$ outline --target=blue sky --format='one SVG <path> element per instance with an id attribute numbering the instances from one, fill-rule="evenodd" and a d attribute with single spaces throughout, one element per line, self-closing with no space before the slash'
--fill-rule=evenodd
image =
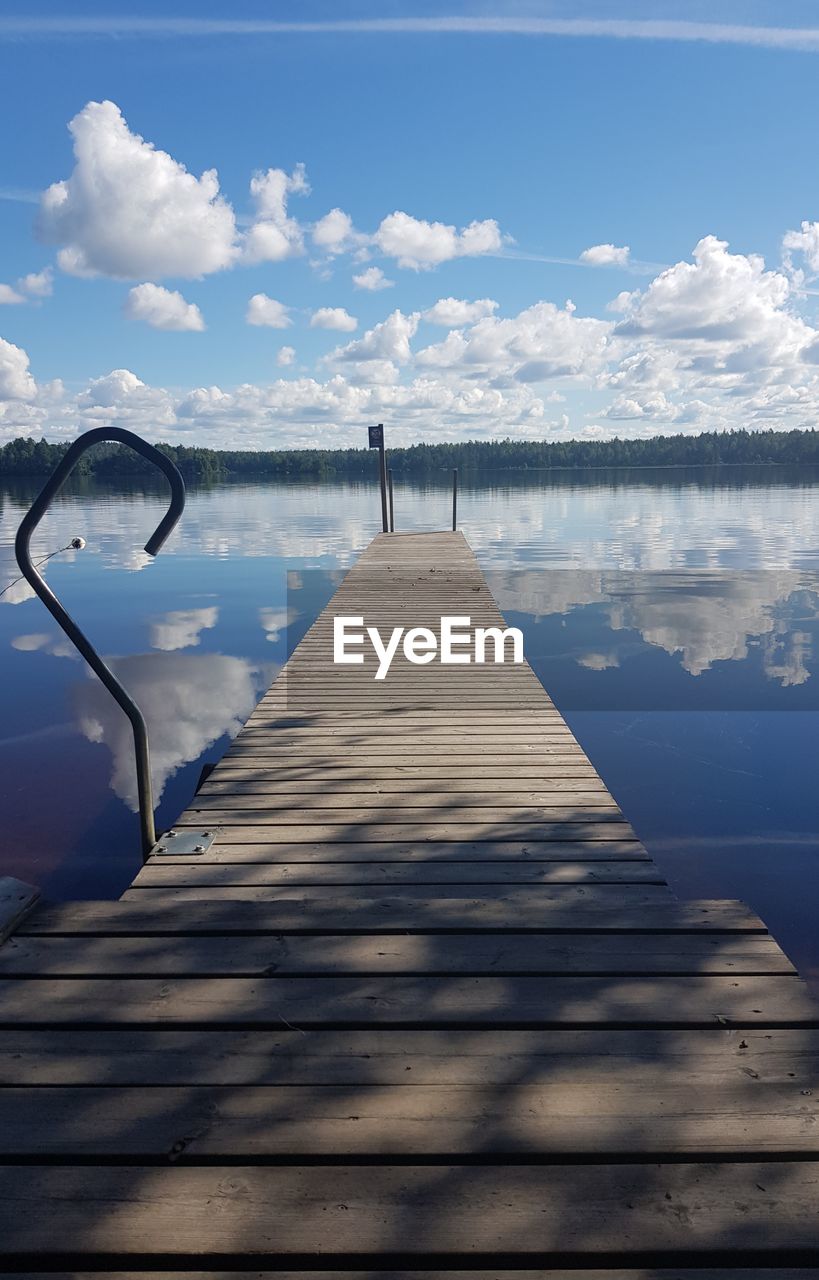
<path id="1" fill-rule="evenodd" d="M 104 421 L 130 425 L 153 438 L 238 447 L 357 443 L 368 420 L 388 421 L 392 439 L 642 435 L 717 428 L 813 426 L 819 398 L 819 170 L 815 153 L 819 43 L 809 4 L 789 3 L 786 24 L 772 4 L 726 4 L 321 4 L 158 5 L 32 4 L 0 15 L 0 91 L 8 128 L 0 184 L 0 338 L 0 440 L 27 433 L 59 440 Z M 348 215 L 350 233 L 333 241 L 340 224 L 321 221 L 333 209 Z M 391 285 L 373 290 L 353 283 L 375 269 Z M 250 179 L 272 171 L 255 200 Z"/>

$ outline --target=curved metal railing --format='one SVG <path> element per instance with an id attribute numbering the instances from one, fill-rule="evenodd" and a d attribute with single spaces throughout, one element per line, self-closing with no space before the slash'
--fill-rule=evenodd
<path id="1" fill-rule="evenodd" d="M 30 542 L 33 533 L 83 454 L 99 442 L 117 442 L 129 447 L 159 468 L 170 482 L 171 494 L 169 508 L 143 549 L 153 557 L 157 554 L 178 522 L 185 505 L 185 485 L 179 470 L 167 456 L 132 432 L 121 428 L 103 427 L 88 431 L 72 443 L 19 526 L 15 543 L 15 554 L 23 576 L 124 712 L 131 723 L 134 739 L 143 860 L 156 843 L 156 836 L 147 726 L 142 712 L 49 587 L 31 559 Z"/>

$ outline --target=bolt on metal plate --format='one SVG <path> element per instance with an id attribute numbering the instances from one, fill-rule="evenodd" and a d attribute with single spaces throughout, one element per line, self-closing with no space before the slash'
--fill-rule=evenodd
<path id="1" fill-rule="evenodd" d="M 150 856 L 199 856 L 209 851 L 214 841 L 216 834 L 216 829 L 204 829 L 172 828 L 160 837 L 150 852 Z"/>

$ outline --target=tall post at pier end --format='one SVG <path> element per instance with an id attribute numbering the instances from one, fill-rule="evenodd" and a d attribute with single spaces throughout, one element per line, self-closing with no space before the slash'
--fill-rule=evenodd
<path id="1" fill-rule="evenodd" d="M 391 468 L 388 468 L 388 483 L 389 505 L 389 531 L 394 533 L 394 502 L 393 479 L 393 473 Z"/>
<path id="2" fill-rule="evenodd" d="M 458 470 L 454 468 L 453 473 L 452 513 L 452 532 L 457 531 L 457 505 L 458 483 Z"/>
<path id="3" fill-rule="evenodd" d="M 383 424 L 368 427 L 368 448 L 379 448 L 379 466 L 381 497 L 382 521 L 382 532 L 389 532 L 387 493 L 387 477 L 386 458 L 384 444 L 384 428 Z"/>

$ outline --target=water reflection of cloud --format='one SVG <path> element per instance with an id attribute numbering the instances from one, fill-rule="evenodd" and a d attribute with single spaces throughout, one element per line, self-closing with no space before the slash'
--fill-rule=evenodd
<path id="1" fill-rule="evenodd" d="M 26 580 L 22 580 L 8 586 L 0 598 L 0 603 L 11 605 L 19 604 L 31 599 L 35 598 L 35 593 Z"/>
<path id="2" fill-rule="evenodd" d="M 812 576 L 790 571 L 762 571 L 667 573 L 660 574 L 580 571 L 521 571 L 506 575 L 492 572 L 491 586 L 502 611 L 529 614 L 536 618 L 569 614 L 578 609 L 597 605 L 610 631 L 637 631 L 644 642 L 680 656 L 681 667 L 695 677 L 719 662 L 745 660 L 751 643 L 761 643 L 764 671 L 769 678 L 790 686 L 809 680 L 810 636 L 782 615 L 788 610 L 797 611 L 801 618 L 819 618 L 819 590 Z M 619 664 L 615 650 L 585 653 L 576 659 L 580 665 L 599 671 Z"/>
<path id="3" fill-rule="evenodd" d="M 289 621 L 293 620 L 294 614 L 289 613 L 288 609 L 263 608 L 259 610 L 259 618 L 267 640 L 272 643 L 278 642 Z"/>
<path id="4" fill-rule="evenodd" d="M 592 652 L 581 655 L 576 659 L 578 664 L 590 670 L 601 671 L 619 667 L 620 663 L 619 655 L 615 652 L 606 653 Z"/>
<path id="5" fill-rule="evenodd" d="M 164 651 L 170 651 L 198 646 L 200 642 L 201 632 L 215 627 L 219 617 L 219 609 L 216 605 L 205 608 L 171 611 L 158 618 L 150 625 L 150 641 L 152 648 Z"/>
<path id="6" fill-rule="evenodd" d="M 11 604 L 19 604 L 36 597 L 36 594 L 25 579 L 20 576 L 20 570 L 13 551 L 13 544 L 16 530 L 15 526 L 7 530 L 10 545 L 6 547 L 0 546 L 0 603 Z M 62 563 L 73 564 L 77 558 L 78 552 L 85 548 L 73 548 L 69 546 L 64 546 L 49 553 L 35 550 L 32 554 L 32 559 L 42 578 L 46 578 L 48 570 L 57 562 L 56 555 Z M 0 505 L 0 539 L 6 528 L 3 509 Z M 26 508 L 21 507 L 19 513 L 21 520 Z"/>
<path id="7" fill-rule="evenodd" d="M 148 566 L 153 563 L 154 558 L 140 548 L 123 548 L 122 552 L 117 556 L 115 565 L 112 567 L 121 567 L 133 572 L 139 572 Z"/>
<path id="8" fill-rule="evenodd" d="M 20 570 L 10 548 L 5 548 L 0 553 L 0 599 L 0 603 L 11 605 L 20 604 L 35 597 L 35 593 L 26 580 L 20 577 Z M 47 566 L 42 564 L 39 568 L 41 576 L 45 577 Z"/>
<path id="9" fill-rule="evenodd" d="M 810 678 L 811 673 L 807 664 L 812 657 L 812 638 L 809 633 L 797 630 L 790 631 L 779 625 L 775 632 L 764 638 L 762 642 L 763 656 L 763 667 L 767 676 L 780 682 L 783 687 L 792 687 L 805 684 Z"/>
<path id="10" fill-rule="evenodd" d="M 170 777 L 225 734 L 235 735 L 249 715 L 265 678 L 244 659 L 216 654 L 193 655 L 156 653 L 105 659 L 142 710 L 148 727 L 156 802 Z M 110 787 L 135 812 L 138 806 L 131 725 L 105 689 L 93 678 L 75 688 L 75 707 L 81 730 L 90 741 L 106 743 L 114 758 Z"/>
<path id="11" fill-rule="evenodd" d="M 68 639 L 59 634 L 34 633 L 11 637 L 10 644 L 15 650 L 26 652 L 43 652 L 53 656 L 72 659 L 79 659 L 79 653 Z"/>

